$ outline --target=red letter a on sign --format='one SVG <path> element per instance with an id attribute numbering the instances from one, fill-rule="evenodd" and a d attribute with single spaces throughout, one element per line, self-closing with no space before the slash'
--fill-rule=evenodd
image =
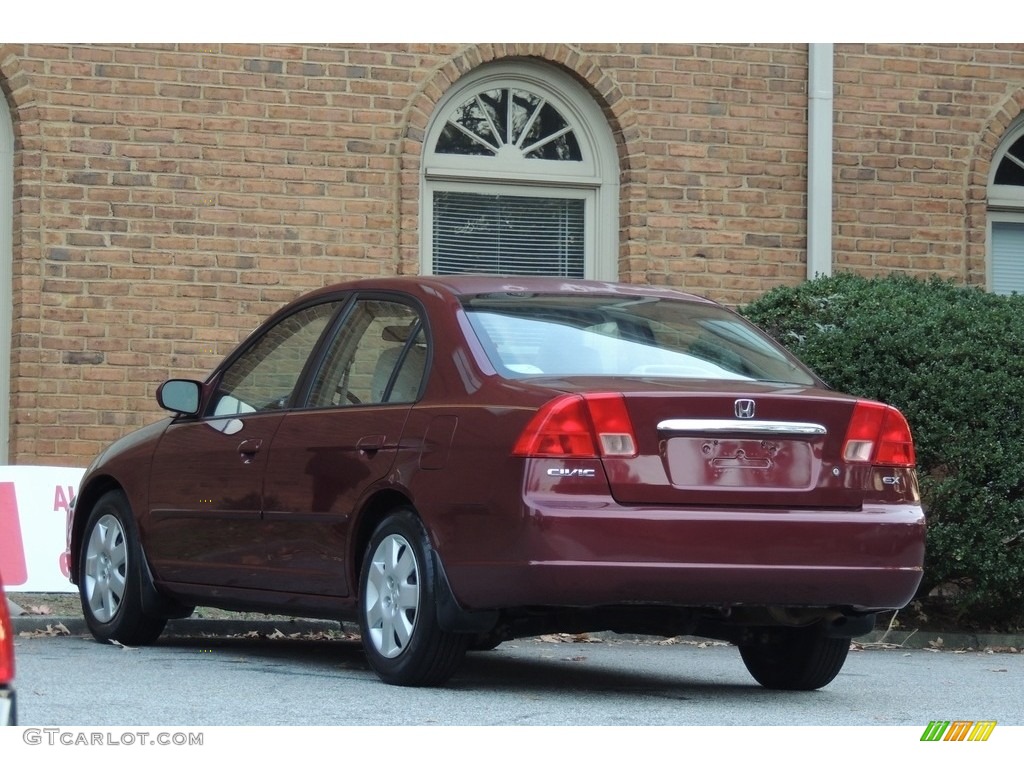
<path id="1" fill-rule="evenodd" d="M 1 482 L 0 487 L 0 570 L 5 586 L 22 585 L 27 582 L 27 570 L 16 497 L 14 482 Z"/>

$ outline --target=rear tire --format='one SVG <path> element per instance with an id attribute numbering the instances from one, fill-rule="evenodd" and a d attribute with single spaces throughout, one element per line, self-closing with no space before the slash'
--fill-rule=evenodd
<path id="1" fill-rule="evenodd" d="M 741 657 L 747 669 L 757 682 L 768 689 L 809 691 L 818 689 L 828 684 L 837 676 L 844 664 L 849 651 L 850 639 L 825 637 L 820 627 L 782 628 L 766 642 L 739 646 Z"/>
<path id="2" fill-rule="evenodd" d="M 464 658 L 470 635 L 443 631 L 438 623 L 435 589 L 435 572 L 432 551 L 427 534 L 418 518 L 410 508 L 400 508 L 384 519 L 373 533 L 367 548 L 361 570 L 359 600 L 359 619 L 363 645 L 369 664 L 385 683 L 404 686 L 429 686 L 441 684 L 451 676 Z"/>
<path id="3" fill-rule="evenodd" d="M 151 644 L 161 635 L 167 619 L 147 614 L 142 608 L 143 558 L 132 513 L 126 497 L 119 491 L 110 491 L 102 496 L 93 507 L 86 522 L 80 548 L 78 584 L 85 621 L 96 640 L 131 646 Z"/>

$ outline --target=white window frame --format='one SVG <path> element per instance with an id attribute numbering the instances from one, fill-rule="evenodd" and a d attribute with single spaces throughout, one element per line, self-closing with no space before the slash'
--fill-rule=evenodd
<path id="1" fill-rule="evenodd" d="M 1024 223 L 1024 185 L 997 185 L 994 180 L 999 167 L 1008 151 L 1024 134 L 1024 115 L 1014 122 L 1006 133 L 993 157 L 989 173 L 987 193 L 986 248 L 986 290 L 991 292 L 997 289 L 993 282 L 993 222 Z"/>
<path id="2" fill-rule="evenodd" d="M 9 464 L 10 403 L 11 399 L 11 367 L 13 320 L 13 222 L 14 136 L 12 115 L 1 91 L 0 94 L 0 464 Z"/>
<path id="3" fill-rule="evenodd" d="M 424 142 L 420 195 L 421 226 L 420 233 L 420 259 L 422 274 L 433 274 L 433 199 L 435 191 L 457 191 L 463 193 L 543 196 L 547 191 L 552 197 L 582 197 L 585 201 L 584 274 L 586 278 L 615 281 L 618 277 L 618 239 L 619 171 L 614 139 L 606 118 L 591 95 L 568 75 L 553 67 L 532 62 L 516 61 L 482 66 L 459 81 L 437 105 Z M 435 153 L 434 147 L 451 111 L 476 93 L 504 87 L 516 87 L 538 94 L 554 106 L 572 127 L 583 154 L 583 161 L 521 160 Z"/>

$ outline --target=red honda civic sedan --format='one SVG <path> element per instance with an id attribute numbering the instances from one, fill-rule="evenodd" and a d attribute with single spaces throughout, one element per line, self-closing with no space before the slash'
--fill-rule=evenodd
<path id="1" fill-rule="evenodd" d="M 876 612 L 906 606 L 921 581 L 925 534 L 910 428 L 896 408 L 832 391 L 796 359 L 740 316 L 708 300 L 663 288 L 558 279 L 462 276 L 371 279 L 319 289 L 283 307 L 245 340 L 204 382 L 176 379 L 161 384 L 156 399 L 173 415 L 112 443 L 88 468 L 69 519 L 67 555 L 89 627 L 97 639 L 131 645 L 156 641 L 169 618 L 186 616 L 198 605 L 358 621 L 368 663 L 385 682 L 402 685 L 439 685 L 455 671 L 466 651 L 540 633 L 601 630 L 731 640 L 754 679 L 770 688 L 810 690 L 829 684 L 845 661 L 851 638 L 871 630 Z"/>

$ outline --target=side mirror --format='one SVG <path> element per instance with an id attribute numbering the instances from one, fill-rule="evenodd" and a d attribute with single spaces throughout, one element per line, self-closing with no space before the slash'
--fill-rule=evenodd
<path id="1" fill-rule="evenodd" d="M 198 414 L 202 389 L 202 385 L 197 381 L 182 379 L 171 379 L 161 384 L 157 391 L 156 397 L 160 406 L 165 409 L 183 415 L 194 416 Z"/>

